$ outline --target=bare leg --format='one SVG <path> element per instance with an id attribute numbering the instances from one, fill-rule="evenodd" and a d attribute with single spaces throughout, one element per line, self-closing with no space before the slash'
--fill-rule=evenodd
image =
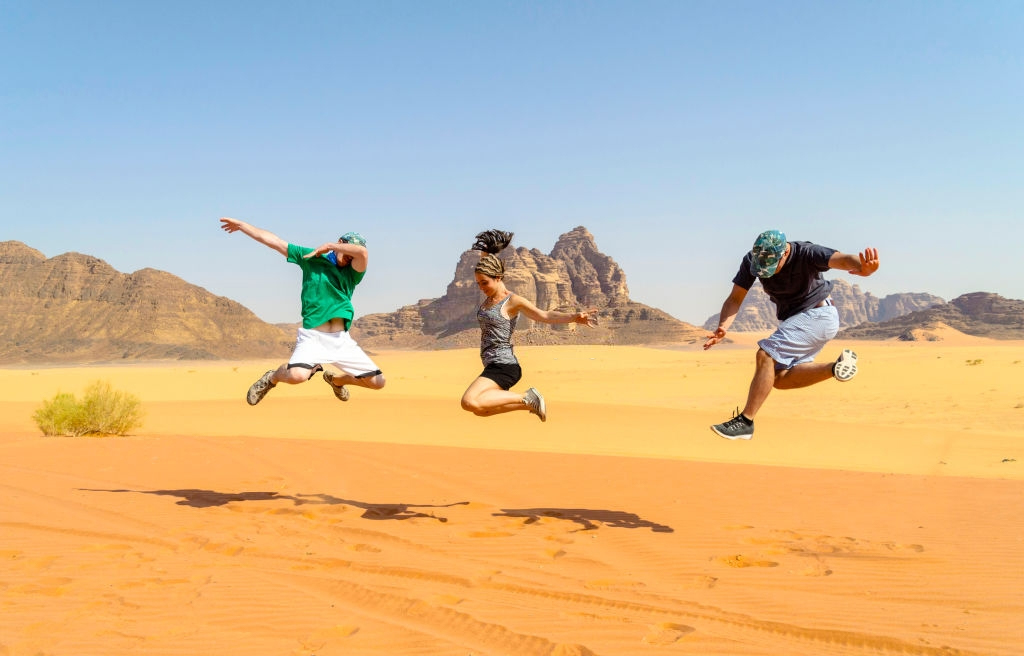
<path id="1" fill-rule="evenodd" d="M 764 350 L 759 349 L 756 358 L 756 370 L 748 393 L 748 397 L 743 413 L 748 419 L 753 419 L 772 389 L 796 389 L 810 386 L 832 378 L 833 362 L 807 363 L 797 365 L 789 369 L 775 370 L 775 363 Z"/>
<path id="2" fill-rule="evenodd" d="M 382 373 L 374 376 L 362 377 L 356 377 L 343 371 L 342 373 L 333 375 L 332 384 L 337 387 L 348 385 L 353 385 L 375 390 L 379 390 L 385 386 L 386 380 Z"/>
<path id="3" fill-rule="evenodd" d="M 462 408 L 473 413 L 478 416 L 489 416 L 519 410 L 531 410 L 530 406 L 523 402 L 523 394 L 502 390 L 498 384 L 489 378 L 477 377 L 466 390 L 461 401 Z"/>
<path id="4" fill-rule="evenodd" d="M 797 365 L 788 370 L 782 370 L 776 373 L 774 388 L 779 389 L 793 389 L 805 387 L 833 378 L 833 362 L 824 362 L 820 363 L 808 363 Z"/>
<path id="5" fill-rule="evenodd" d="M 275 371 L 272 377 L 272 383 L 298 384 L 306 382 L 311 377 L 311 370 L 301 367 L 295 367 L 289 368 L 287 363 L 279 366 Z"/>
<path id="6" fill-rule="evenodd" d="M 748 391 L 748 397 L 742 414 L 752 421 L 774 386 L 776 378 L 775 362 L 768 353 L 759 348 L 756 355 L 755 372 Z"/>

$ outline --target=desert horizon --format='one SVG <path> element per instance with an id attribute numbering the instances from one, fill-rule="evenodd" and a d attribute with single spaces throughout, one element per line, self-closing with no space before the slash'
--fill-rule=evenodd
<path id="1" fill-rule="evenodd" d="M 771 394 L 749 443 L 724 441 L 708 429 L 742 404 L 753 366 L 754 334 L 739 334 L 725 347 L 516 346 L 525 377 L 515 389 L 537 386 L 549 401 L 546 424 L 526 412 L 481 419 L 459 409 L 459 396 L 481 367 L 476 349 L 374 352 L 389 381 L 384 391 L 353 390 L 349 403 L 337 402 L 321 380 L 276 388 L 255 408 L 244 403 L 247 385 L 279 360 L 138 363 L 65 367 L 0 367 L 0 442 L 8 502 L 0 513 L 4 533 L 0 654 L 194 654 L 220 651 L 327 656 L 331 654 L 1017 654 L 1024 635 L 1024 452 L 1023 343 L 973 338 L 949 330 L 939 342 L 834 341 L 820 357 L 848 346 L 858 352 L 863 367 L 855 380 Z M 60 391 L 77 393 L 98 378 L 139 397 L 146 415 L 140 428 L 127 437 L 43 437 L 30 419 L 34 409 Z"/>

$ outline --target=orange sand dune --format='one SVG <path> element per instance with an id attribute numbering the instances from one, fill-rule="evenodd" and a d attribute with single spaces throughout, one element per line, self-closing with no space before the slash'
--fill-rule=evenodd
<path id="1" fill-rule="evenodd" d="M 520 348 L 525 386 L 536 385 L 548 398 L 550 418 L 544 425 L 525 412 L 482 420 L 459 410 L 458 397 L 480 367 L 474 351 L 377 353 L 390 383 L 381 393 L 355 389 L 348 404 L 337 403 L 321 381 L 276 389 L 256 408 L 244 404 L 244 389 L 273 362 L 204 363 L 0 370 L 0 469 L 5 502 L 0 507 L 0 656 L 39 654 L 559 654 L 838 654 L 1019 655 L 1024 628 L 1024 344 L 1003 342 L 979 344 L 854 342 L 863 366 L 855 381 L 774 394 L 759 417 L 754 441 L 733 444 L 707 430 L 741 402 L 753 365 L 749 343 L 707 352 L 623 347 Z M 58 391 L 78 392 L 96 378 L 139 396 L 148 415 L 137 435 L 120 438 L 42 438 L 32 423 L 31 411 Z"/>

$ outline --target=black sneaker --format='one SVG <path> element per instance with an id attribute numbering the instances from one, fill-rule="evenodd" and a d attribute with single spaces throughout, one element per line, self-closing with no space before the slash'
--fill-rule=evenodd
<path id="1" fill-rule="evenodd" d="M 710 426 L 712 430 L 720 436 L 727 439 L 734 440 L 740 439 L 744 440 L 748 440 L 752 439 L 754 431 L 753 422 L 748 420 L 737 409 L 732 419 L 722 423 Z"/>
<path id="2" fill-rule="evenodd" d="M 350 397 L 349 392 L 344 385 L 335 385 L 333 381 L 335 374 L 329 371 L 323 371 L 323 378 L 331 387 L 337 399 L 341 401 L 348 401 Z"/>
<path id="3" fill-rule="evenodd" d="M 255 405 L 259 403 L 272 388 L 276 386 L 271 380 L 275 370 L 269 370 L 249 388 L 247 395 L 247 402 L 251 405 Z"/>

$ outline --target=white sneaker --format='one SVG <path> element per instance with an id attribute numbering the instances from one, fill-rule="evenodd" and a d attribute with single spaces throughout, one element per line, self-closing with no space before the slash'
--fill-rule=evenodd
<path id="1" fill-rule="evenodd" d="M 838 381 L 845 382 L 853 378 L 857 372 L 857 353 L 845 348 L 833 366 L 833 375 Z"/>
<path id="2" fill-rule="evenodd" d="M 523 402 L 530 407 L 530 412 L 537 415 L 542 422 L 546 422 L 546 405 L 543 397 L 534 387 L 527 389 L 523 398 Z"/>

